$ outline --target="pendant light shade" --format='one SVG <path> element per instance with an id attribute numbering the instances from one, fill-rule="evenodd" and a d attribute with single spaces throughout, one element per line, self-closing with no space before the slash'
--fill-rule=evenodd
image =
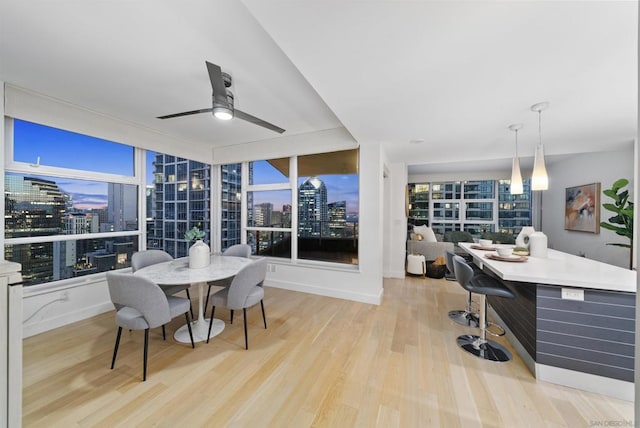
<path id="1" fill-rule="evenodd" d="M 513 124 L 508 127 L 510 130 L 515 132 L 515 140 L 516 146 L 515 155 L 512 161 L 512 171 L 510 185 L 510 193 L 513 195 L 518 195 L 523 193 L 523 184 L 518 153 L 518 131 L 524 126 L 521 124 Z"/>
<path id="2" fill-rule="evenodd" d="M 548 177 L 545 164 L 544 153 L 544 149 L 541 143 L 536 148 L 535 152 L 533 172 L 532 175 L 531 186 L 532 190 L 548 190 Z"/>
<path id="3" fill-rule="evenodd" d="M 548 190 L 548 177 L 545 164 L 544 151 L 542 142 L 541 123 L 541 112 L 547 108 L 549 104 L 548 102 L 541 102 L 543 103 L 538 103 L 531 106 L 531 110 L 538 113 L 539 123 L 539 143 L 535 151 L 534 164 L 531 182 L 531 190 Z"/>

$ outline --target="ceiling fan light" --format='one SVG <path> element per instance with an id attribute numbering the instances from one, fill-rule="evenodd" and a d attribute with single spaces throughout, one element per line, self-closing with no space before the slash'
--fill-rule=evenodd
<path id="1" fill-rule="evenodd" d="M 213 110 L 213 115 L 217 118 L 221 120 L 231 120 L 233 117 L 233 112 L 229 109 L 226 107 L 214 107 Z"/>
<path id="2" fill-rule="evenodd" d="M 531 188 L 533 190 L 548 190 L 548 177 L 545 164 L 544 154 L 544 150 L 542 144 L 537 146 L 535 153 L 533 172 L 532 171 Z"/>
<path id="3" fill-rule="evenodd" d="M 512 172 L 510 184 L 510 194 L 514 195 L 518 195 L 523 193 L 523 184 L 520 167 L 519 159 L 516 157 L 514 157 L 512 163 Z"/>

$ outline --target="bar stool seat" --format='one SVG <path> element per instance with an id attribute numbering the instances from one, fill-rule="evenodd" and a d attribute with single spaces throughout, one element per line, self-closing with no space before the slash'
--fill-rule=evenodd
<path id="1" fill-rule="evenodd" d="M 487 328 L 489 324 L 487 320 L 487 301 L 486 296 L 493 296 L 505 298 L 515 298 L 514 294 L 499 281 L 485 274 L 480 274 L 474 275 L 473 268 L 466 263 L 463 258 L 456 256 L 453 259 L 456 278 L 467 289 L 480 297 L 480 310 L 479 319 L 480 335 L 462 335 L 457 338 L 457 344 L 464 350 L 479 358 L 491 361 L 500 362 L 505 362 L 511 360 L 511 353 L 502 345 L 494 341 L 486 339 Z"/>

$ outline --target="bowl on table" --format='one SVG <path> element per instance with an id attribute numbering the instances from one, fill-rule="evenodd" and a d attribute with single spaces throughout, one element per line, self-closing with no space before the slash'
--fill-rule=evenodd
<path id="1" fill-rule="evenodd" d="M 512 256 L 513 252 L 513 248 L 511 247 L 498 247 L 496 250 L 499 256 L 502 257 L 508 258 Z"/>
<path id="2" fill-rule="evenodd" d="M 478 243 L 481 247 L 490 247 L 492 244 L 492 240 L 488 239 L 480 239 L 479 238 Z"/>

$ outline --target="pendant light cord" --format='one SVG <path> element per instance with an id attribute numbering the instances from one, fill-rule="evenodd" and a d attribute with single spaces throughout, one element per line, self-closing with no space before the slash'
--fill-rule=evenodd
<path id="1" fill-rule="evenodd" d="M 539 118 L 539 144 L 541 147 L 542 143 L 541 128 L 541 115 L 542 109 L 538 110 Z"/>
<path id="2" fill-rule="evenodd" d="M 516 151 L 515 156 L 517 160 L 518 156 L 518 129 L 516 129 L 515 132 L 515 139 L 516 147 Z"/>

